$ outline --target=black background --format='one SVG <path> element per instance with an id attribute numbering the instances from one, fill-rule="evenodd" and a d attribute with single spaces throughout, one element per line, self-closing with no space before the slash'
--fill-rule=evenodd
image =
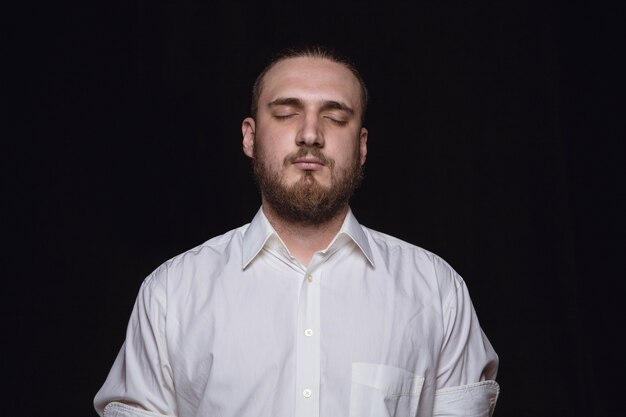
<path id="1" fill-rule="evenodd" d="M 96 416 L 91 404 L 121 345 L 134 299 L 142 279 L 163 261 L 210 238 L 250 221 L 260 201 L 241 147 L 240 123 L 249 113 L 249 94 L 254 78 L 274 51 L 306 41 L 334 46 L 351 56 L 363 73 L 372 95 L 366 123 L 370 133 L 366 180 L 351 203 L 359 222 L 429 249 L 446 259 L 466 279 L 483 328 L 501 357 L 499 380 L 502 390 L 495 416 L 616 416 L 624 387 L 624 291 L 622 263 L 624 248 L 624 49 L 626 13 L 625 2 L 562 5 L 534 2 L 420 5 L 409 2 L 369 3 L 265 2 L 254 5 L 188 0 L 170 2 L 135 1 L 26 4 L 6 15 L 8 48 L 3 67 L 9 70 L 4 82 L 8 134 L 3 138 L 5 275 L 2 371 L 9 416 Z"/>

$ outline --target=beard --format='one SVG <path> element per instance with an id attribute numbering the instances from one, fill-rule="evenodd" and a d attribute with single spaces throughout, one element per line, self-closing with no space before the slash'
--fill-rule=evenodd
<path id="1" fill-rule="evenodd" d="M 284 184 L 283 178 L 278 170 L 273 170 L 267 163 L 263 149 L 259 149 L 260 144 L 257 140 L 252 161 L 254 174 L 262 195 L 278 216 L 289 222 L 305 225 L 315 225 L 324 223 L 332 219 L 345 208 L 354 192 L 359 186 L 363 178 L 363 168 L 360 162 L 360 157 L 357 151 L 351 165 L 344 168 L 336 168 L 334 160 L 325 156 L 318 147 L 303 146 L 297 151 L 285 157 L 282 168 L 286 168 L 298 159 L 310 155 L 320 160 L 324 165 L 330 169 L 331 179 L 331 185 L 327 187 L 319 183 L 315 176 L 314 172 L 304 171 L 298 181 L 291 185 Z"/>

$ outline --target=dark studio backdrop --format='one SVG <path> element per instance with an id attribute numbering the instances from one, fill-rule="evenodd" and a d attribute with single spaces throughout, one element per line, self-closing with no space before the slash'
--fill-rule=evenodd
<path id="1" fill-rule="evenodd" d="M 366 180 L 351 204 L 360 222 L 433 251 L 448 261 L 466 280 L 483 328 L 502 359 L 498 378 L 502 390 L 495 416 L 615 416 L 624 386 L 624 357 L 621 336 L 624 331 L 624 137 L 624 2 L 565 5 L 534 2 L 421 5 L 408 2 L 358 4 L 268 1 L 254 5 L 184 0 L 176 2 L 131 2 L 25 5 L 18 14 L 8 16 L 11 57 L 4 64 L 11 74 L 3 84 L 8 89 L 4 176 L 6 283 L 3 299 L 2 371 L 9 416 L 96 416 L 91 404 L 124 339 L 125 328 L 141 281 L 164 260 L 251 220 L 261 201 L 241 149 L 240 121 L 249 114 L 250 86 L 272 52 L 307 41 L 333 46 L 353 57 L 369 85 L 371 101 L 366 124 L 370 133 Z"/>

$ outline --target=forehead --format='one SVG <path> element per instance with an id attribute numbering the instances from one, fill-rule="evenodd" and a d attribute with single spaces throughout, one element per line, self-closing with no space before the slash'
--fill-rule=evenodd
<path id="1" fill-rule="evenodd" d="M 261 105 L 266 104 L 278 98 L 299 98 L 303 100 L 331 100 L 345 103 L 356 110 L 360 110 L 360 84 L 350 70 L 343 65 L 323 58 L 303 57 L 285 59 L 275 64 L 264 76 L 260 99 Z"/>

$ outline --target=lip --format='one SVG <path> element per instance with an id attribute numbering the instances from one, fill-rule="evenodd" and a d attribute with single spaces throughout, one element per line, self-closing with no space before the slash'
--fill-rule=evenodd
<path id="1" fill-rule="evenodd" d="M 302 170 L 313 171 L 317 171 L 323 169 L 324 165 L 321 160 L 314 158 L 300 158 L 293 162 L 296 167 Z"/>

